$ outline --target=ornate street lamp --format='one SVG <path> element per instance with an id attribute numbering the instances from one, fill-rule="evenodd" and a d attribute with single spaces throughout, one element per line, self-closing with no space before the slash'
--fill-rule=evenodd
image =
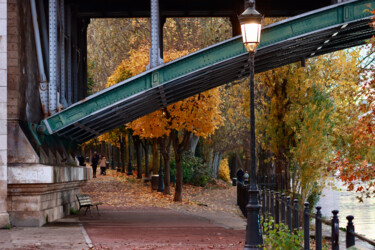
<path id="1" fill-rule="evenodd" d="M 262 15 L 255 10 L 255 0 L 249 0 L 249 6 L 239 17 L 239 19 L 241 26 L 242 35 L 244 44 L 249 53 L 250 81 L 250 169 L 251 171 L 249 193 L 249 202 L 247 206 L 247 221 L 245 245 L 244 249 L 261 249 L 263 242 L 260 221 L 260 210 L 261 206 L 258 202 L 258 190 L 256 180 L 256 167 L 255 144 L 255 118 L 254 95 L 254 58 L 255 50 L 260 41 Z"/>

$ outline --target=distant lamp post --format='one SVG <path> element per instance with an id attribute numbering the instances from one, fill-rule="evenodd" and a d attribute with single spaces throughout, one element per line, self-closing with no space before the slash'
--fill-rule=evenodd
<path id="1" fill-rule="evenodd" d="M 249 0 L 249 6 L 239 17 L 239 19 L 241 26 L 242 35 L 244 44 L 249 53 L 250 85 L 250 170 L 251 172 L 249 190 L 249 202 L 247 206 L 247 221 L 245 245 L 244 249 L 261 249 L 263 244 L 262 234 L 260 222 L 260 210 L 261 206 L 258 202 L 258 190 L 256 180 L 256 167 L 255 144 L 255 118 L 254 95 L 254 58 L 255 50 L 260 41 L 262 15 L 255 10 L 255 0 Z"/>

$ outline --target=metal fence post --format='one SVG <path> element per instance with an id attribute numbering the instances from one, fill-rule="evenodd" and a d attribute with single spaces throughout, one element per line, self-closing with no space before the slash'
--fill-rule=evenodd
<path id="1" fill-rule="evenodd" d="M 237 188 L 237 205 L 240 205 L 240 196 L 241 198 L 240 191 L 240 185 L 242 184 L 238 183 Z"/>
<path id="2" fill-rule="evenodd" d="M 270 213 L 273 219 L 275 219 L 274 206 L 274 192 L 272 189 L 270 192 Z"/>
<path id="3" fill-rule="evenodd" d="M 262 192 L 262 208 L 263 216 L 266 216 L 266 209 L 265 205 L 266 201 L 266 191 L 265 187 L 263 187 Z"/>
<path id="4" fill-rule="evenodd" d="M 293 215 L 293 219 L 294 223 L 293 228 L 295 231 L 298 231 L 299 227 L 299 213 L 298 209 L 299 209 L 298 203 L 298 199 L 294 199 L 294 204 Z"/>
<path id="5" fill-rule="evenodd" d="M 266 201 L 266 209 L 268 216 L 270 213 L 270 205 L 269 207 L 270 201 L 270 192 L 268 188 L 266 191 L 267 200 Z"/>
<path id="6" fill-rule="evenodd" d="M 280 209 L 279 205 L 280 207 L 279 196 L 279 192 L 274 193 L 276 194 L 275 201 L 275 223 L 278 224 L 279 224 L 280 220 Z"/>
<path id="7" fill-rule="evenodd" d="M 337 210 L 333 210 L 332 213 L 333 213 L 333 217 L 331 221 L 332 225 L 332 235 L 331 233 L 332 241 L 332 250 L 339 250 L 339 220 L 337 214 L 340 212 Z"/>
<path id="8" fill-rule="evenodd" d="M 322 223 L 320 219 L 321 219 L 322 215 L 320 209 L 321 211 L 321 207 L 319 206 L 317 206 L 316 209 L 316 220 L 315 225 L 316 229 L 315 233 L 316 243 L 316 250 L 322 250 Z"/>
<path id="9" fill-rule="evenodd" d="M 346 247 L 348 248 L 355 245 L 355 236 L 351 233 L 355 232 L 355 230 L 353 222 L 354 217 L 351 215 L 350 215 L 346 217 L 348 221 L 348 223 L 346 229 Z"/>
<path id="10" fill-rule="evenodd" d="M 304 204 L 304 248 L 305 250 L 309 250 L 310 240 L 309 222 L 310 221 L 309 214 L 309 204 L 310 203 L 306 202 Z"/>
<path id="11" fill-rule="evenodd" d="M 281 196 L 281 222 L 285 224 L 285 215 L 286 211 L 285 204 L 285 193 L 282 193 Z"/>
<path id="12" fill-rule="evenodd" d="M 291 204 L 291 199 L 289 195 L 287 198 L 287 224 L 290 232 L 291 230 L 292 232 L 292 219 Z"/>

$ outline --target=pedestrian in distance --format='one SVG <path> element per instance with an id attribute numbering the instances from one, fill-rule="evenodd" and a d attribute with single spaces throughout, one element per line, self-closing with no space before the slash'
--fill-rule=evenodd
<path id="1" fill-rule="evenodd" d="M 99 156 L 96 151 L 95 151 L 91 161 L 91 165 L 93 170 L 93 178 L 96 178 L 96 172 L 97 166 L 99 162 Z"/>
<path id="2" fill-rule="evenodd" d="M 101 155 L 100 159 L 99 164 L 101 171 L 100 175 L 106 175 L 106 157 L 103 155 Z"/>
<path id="3" fill-rule="evenodd" d="M 241 183 L 243 183 L 244 172 L 243 171 L 241 167 L 237 172 L 236 174 L 237 178 L 237 181 Z"/>
<path id="4" fill-rule="evenodd" d="M 79 153 L 76 157 L 78 161 L 80 167 L 81 166 L 85 166 L 85 161 L 84 157 L 80 154 Z"/>

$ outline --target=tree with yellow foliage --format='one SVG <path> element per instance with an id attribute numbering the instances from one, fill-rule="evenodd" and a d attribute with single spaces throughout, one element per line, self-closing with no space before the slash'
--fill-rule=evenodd
<path id="1" fill-rule="evenodd" d="M 327 167 L 334 156 L 335 151 L 344 132 L 340 129 L 350 123 L 355 116 L 352 108 L 355 104 L 358 91 L 359 72 L 357 66 L 358 50 L 336 52 L 307 60 L 307 67 L 301 67 L 299 63 L 289 65 L 262 73 L 257 75 L 258 88 L 257 121 L 257 131 L 263 147 L 270 150 L 273 154 L 277 174 L 284 175 L 287 184 L 292 180 L 292 192 L 301 194 L 303 201 L 317 186 L 313 183 L 327 176 Z"/>

